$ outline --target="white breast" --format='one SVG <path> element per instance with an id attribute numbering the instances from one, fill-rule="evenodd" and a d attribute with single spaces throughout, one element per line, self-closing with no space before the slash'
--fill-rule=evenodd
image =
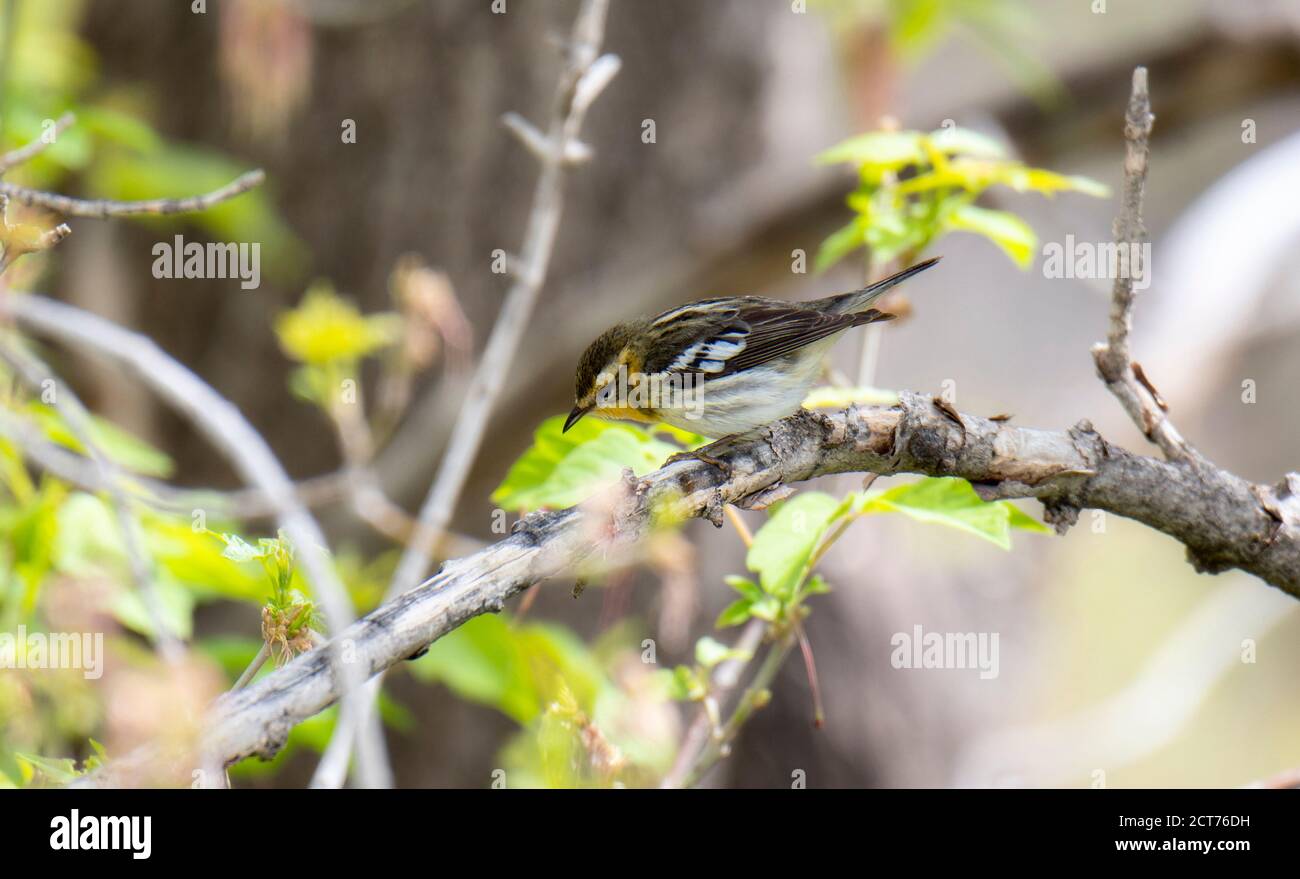
<path id="1" fill-rule="evenodd" d="M 742 433 L 795 413 L 820 374 L 823 360 L 821 354 L 833 344 L 835 337 L 830 337 L 804 349 L 793 365 L 779 370 L 767 365 L 747 369 L 733 375 L 707 380 L 698 392 L 700 396 L 689 405 L 673 409 L 660 409 L 658 414 L 667 422 L 682 429 L 714 438 Z"/>

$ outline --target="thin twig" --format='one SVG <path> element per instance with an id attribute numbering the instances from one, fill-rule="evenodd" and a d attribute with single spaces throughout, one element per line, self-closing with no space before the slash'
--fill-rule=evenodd
<path id="1" fill-rule="evenodd" d="M 660 782 L 662 788 L 679 788 L 684 784 L 689 773 L 715 734 L 720 734 L 716 721 L 716 706 L 724 702 L 738 684 L 751 659 L 755 655 L 767 632 L 767 623 L 754 617 L 748 623 L 733 648 L 738 655 L 719 664 L 712 675 L 709 697 L 713 705 L 703 705 L 683 738 L 673 765 Z"/>
<path id="2" fill-rule="evenodd" d="M 390 597 L 414 588 L 427 570 L 439 534 L 447 527 L 483 438 L 490 415 L 511 371 L 515 354 L 545 279 L 562 212 L 564 170 L 571 160 L 571 144 L 576 143 L 587 109 L 617 70 L 618 60 L 612 56 L 599 56 L 609 0 L 584 0 L 574 25 L 566 63 L 557 86 L 555 108 L 546 139 L 524 137 L 523 141 L 537 156 L 541 166 L 514 281 L 476 369 L 459 414 L 451 441 L 418 517 L 422 527 L 412 537 L 400 561 L 388 593 Z M 517 118 L 510 127 L 517 131 L 528 124 Z"/>
<path id="3" fill-rule="evenodd" d="M 271 656 L 271 649 L 269 643 L 263 640 L 260 648 L 253 660 L 232 686 L 231 690 L 239 690 L 248 684 Z"/>
<path id="4" fill-rule="evenodd" d="M 740 730 L 757 709 L 765 705 L 770 696 L 770 687 L 796 641 L 789 632 L 771 645 L 754 677 L 741 695 L 731 716 L 718 735 L 713 738 L 686 773 L 682 786 L 693 787 L 722 759 L 730 755 L 731 746 Z"/>
<path id="5" fill-rule="evenodd" d="M 718 665 L 710 679 L 710 690 L 681 742 L 673 765 L 661 781 L 661 788 L 679 788 L 717 729 L 718 706 L 723 703 L 739 681 L 768 631 L 768 625 L 765 621 L 755 618 L 750 620 L 733 649 L 737 656 Z M 735 507 L 729 504 L 724 506 L 724 512 L 747 549 L 753 546 L 753 535 Z"/>
<path id="6" fill-rule="evenodd" d="M 814 714 L 814 726 L 818 729 L 823 728 L 825 721 L 825 714 L 818 674 L 810 640 L 800 619 L 796 616 L 792 621 L 792 627 L 797 637 L 805 665 L 806 672 L 813 700 Z"/>
<path id="7" fill-rule="evenodd" d="M 753 544 L 753 535 L 736 508 L 731 505 L 726 505 L 724 511 L 728 519 L 738 534 L 742 542 L 748 550 Z"/>
<path id="8" fill-rule="evenodd" d="M 30 160 L 47 149 L 55 143 L 59 135 L 74 123 L 76 117 L 71 113 L 65 113 L 55 122 L 51 132 L 51 136 L 48 140 L 44 132 L 29 143 L 21 147 L 9 151 L 0 156 L 0 175 L 17 166 Z"/>
<path id="9" fill-rule="evenodd" d="M 1135 298 L 1133 278 L 1143 271 L 1150 271 L 1151 267 L 1142 263 L 1147 237 L 1142 214 L 1149 155 L 1149 139 L 1153 124 L 1146 67 L 1136 67 L 1133 74 L 1131 94 L 1126 114 L 1124 178 L 1120 209 L 1114 225 L 1117 253 L 1107 341 L 1094 346 L 1093 354 L 1099 374 L 1131 419 L 1148 439 L 1158 445 L 1169 460 L 1201 465 L 1206 463 L 1174 427 L 1149 381 L 1139 380 L 1140 369 L 1135 369 L 1130 344 Z"/>
<path id="10" fill-rule="evenodd" d="M 361 711 L 346 725 L 342 716 L 338 718 L 335 729 L 309 782 L 309 787 L 316 789 L 340 789 L 346 780 L 358 728 L 364 729 L 363 735 L 382 735 L 382 722 L 377 709 L 377 703 L 383 680 L 382 674 L 368 679 L 360 690 L 363 700 L 359 707 Z"/>
<path id="11" fill-rule="evenodd" d="M 136 215 L 168 215 L 203 211 L 255 188 L 266 180 L 264 172 L 258 169 L 243 174 L 228 184 L 205 194 L 179 198 L 167 198 L 133 201 L 121 201 L 102 199 L 91 200 L 75 198 L 0 181 L 0 193 L 26 205 L 44 208 L 63 215 L 90 218 L 103 218 Z"/>
<path id="12" fill-rule="evenodd" d="M 409 539 L 414 526 L 403 510 L 390 501 L 379 486 L 378 478 L 370 466 L 374 452 L 374 442 L 358 387 L 356 400 L 351 403 L 337 402 L 328 409 L 335 427 L 345 464 L 351 501 L 356 514 L 374 528 L 399 540 Z M 363 738 L 383 740 L 382 722 L 375 710 L 383 677 L 379 674 L 367 681 L 361 688 L 355 711 L 347 723 L 341 714 L 309 784 L 311 788 L 340 789 L 346 781 L 354 743 Z"/>
<path id="13" fill-rule="evenodd" d="M 383 490 L 373 466 L 375 441 L 365 414 L 365 408 L 358 385 L 355 400 L 347 403 L 339 401 L 330 406 L 328 412 L 335 429 L 344 462 L 343 470 L 348 496 L 355 514 L 379 533 L 400 544 L 406 543 L 419 525 L 403 509 L 391 500 Z"/>

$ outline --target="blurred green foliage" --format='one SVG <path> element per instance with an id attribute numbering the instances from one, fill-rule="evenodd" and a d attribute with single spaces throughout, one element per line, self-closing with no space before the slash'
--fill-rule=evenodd
<path id="1" fill-rule="evenodd" d="M 980 207 L 974 203 L 989 187 L 1004 186 L 1018 192 L 1035 192 L 1049 196 L 1062 191 L 1075 191 L 1099 197 L 1109 194 L 1105 186 L 1086 178 L 1032 168 L 1008 158 L 1001 144 L 975 132 L 951 126 L 927 134 L 919 131 L 878 131 L 856 136 L 818 155 L 819 163 L 852 165 L 857 171 L 860 185 L 846 198 L 855 218 L 823 242 L 814 262 L 820 272 L 859 248 L 868 247 L 871 262 L 878 267 L 896 259 L 907 265 L 942 235 L 952 231 L 974 232 L 997 244 L 1021 269 L 1030 267 L 1037 249 L 1037 236 L 1027 223 L 1011 212 Z"/>
<path id="2" fill-rule="evenodd" d="M 670 765 L 676 746 L 671 724 L 647 722 L 647 718 L 670 710 L 666 694 L 636 649 L 630 626 L 614 626 L 589 647 L 562 626 L 540 623 L 521 623 L 504 616 L 479 616 L 435 642 L 426 655 L 412 665 L 415 676 L 443 683 L 462 698 L 497 709 L 521 727 L 504 747 L 499 757 L 506 787 L 579 787 L 642 786 L 653 783 Z"/>
<path id="3" fill-rule="evenodd" d="M 957 36 L 981 49 L 996 63 L 1002 66 L 1011 79 L 1040 105 L 1050 106 L 1065 100 L 1064 90 L 1047 64 L 1025 47 L 1044 44 L 1045 37 L 1035 20 L 1035 10 L 1031 0 L 810 0 L 810 7 L 826 14 L 844 44 L 858 38 L 864 29 L 881 28 L 888 35 L 889 45 L 902 58 L 912 62 L 937 50 L 945 38 Z"/>

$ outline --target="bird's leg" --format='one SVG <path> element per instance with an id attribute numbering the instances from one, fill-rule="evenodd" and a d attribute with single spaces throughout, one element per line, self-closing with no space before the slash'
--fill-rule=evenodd
<path id="1" fill-rule="evenodd" d="M 727 460 L 708 454 L 704 449 L 711 448 L 714 443 L 700 449 L 684 451 L 673 454 L 664 462 L 664 466 L 681 461 L 697 460 L 715 467 L 722 471 L 727 478 L 731 478 L 733 467 Z"/>
<path id="2" fill-rule="evenodd" d="M 726 454 L 738 443 L 754 437 L 758 430 L 750 430 L 745 432 L 727 435 L 716 440 L 696 450 L 677 453 L 671 456 L 665 461 L 665 465 L 679 461 L 693 459 L 701 461 L 717 468 L 729 479 L 733 476 L 735 466 L 726 458 L 721 456 Z"/>

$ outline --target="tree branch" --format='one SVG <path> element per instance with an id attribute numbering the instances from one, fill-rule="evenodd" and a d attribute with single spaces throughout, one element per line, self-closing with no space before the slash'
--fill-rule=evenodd
<path id="1" fill-rule="evenodd" d="M 1093 354 L 1100 377 L 1144 435 L 1161 448 L 1167 459 L 1199 466 L 1207 463 L 1181 435 L 1166 415 L 1163 401 L 1132 356 L 1129 342 L 1135 298 L 1133 279 L 1143 271 L 1150 272 L 1151 266 L 1143 264 L 1147 234 L 1142 216 L 1143 200 L 1148 167 L 1149 139 L 1154 119 L 1151 108 L 1146 67 L 1136 67 L 1132 79 L 1132 89 L 1125 120 L 1126 147 L 1120 212 L 1115 221 L 1116 263 L 1107 342 L 1094 346 Z"/>
<path id="2" fill-rule="evenodd" d="M 1108 444 L 1085 422 L 1066 432 L 1029 429 L 972 415 L 948 413 L 926 395 L 905 393 L 896 407 L 856 407 L 833 413 L 801 412 L 766 427 L 761 437 L 713 444 L 708 453 L 727 457 L 733 468 L 729 477 L 704 462 L 684 459 L 637 480 L 629 476 L 616 494 L 562 511 L 534 513 L 522 520 L 516 533 L 474 555 L 445 563 L 435 577 L 373 611 L 334 639 L 347 639 L 364 674 L 377 675 L 481 613 L 501 611 L 505 602 L 534 583 L 573 568 L 589 558 L 615 557 L 645 534 L 656 514 L 708 517 L 720 524 L 724 503 L 743 505 L 766 490 L 829 474 L 864 471 L 887 475 L 910 473 L 968 478 L 985 499 L 1035 497 L 1045 502 L 1048 519 L 1064 530 L 1082 507 L 1100 509 L 1140 521 L 1185 543 L 1191 561 L 1203 572 L 1239 567 L 1300 598 L 1300 475 L 1291 474 L 1284 488 L 1261 487 L 1218 469 L 1200 473 Z M 203 750 L 229 763 L 250 755 L 272 756 L 295 724 L 327 707 L 339 695 L 324 651 L 313 651 L 251 686 L 219 699 L 205 728 Z M 146 750 L 122 759 L 85 783 L 120 784 L 158 753 Z"/>
<path id="3" fill-rule="evenodd" d="M 68 216 L 99 218 L 145 214 L 152 215 L 165 215 L 203 211 L 255 188 L 265 180 L 265 173 L 259 169 L 244 173 L 224 186 L 205 194 L 180 198 L 168 198 L 133 201 L 119 201 L 103 199 L 89 200 L 76 198 L 29 188 L 6 182 L 0 181 L 0 193 L 26 205 L 40 207 Z"/>

